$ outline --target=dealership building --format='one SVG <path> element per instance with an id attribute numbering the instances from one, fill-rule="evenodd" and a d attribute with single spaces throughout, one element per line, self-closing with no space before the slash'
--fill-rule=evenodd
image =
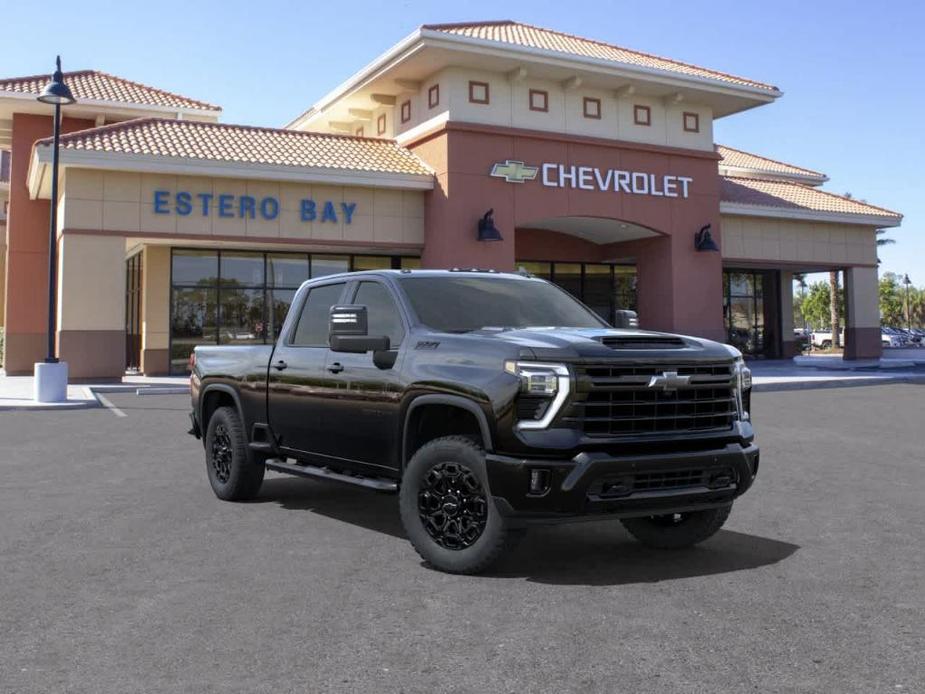
<path id="1" fill-rule="evenodd" d="M 792 322 L 793 273 L 840 270 L 845 278 L 846 358 L 880 356 L 876 230 L 899 225 L 901 214 L 822 190 L 825 174 L 714 143 L 713 121 L 774 102 L 782 93 L 769 84 L 546 29 L 503 21 L 422 26 L 280 129 L 223 124 L 219 107 L 95 70 L 64 73 L 77 102 L 63 109 L 58 200 L 51 200 L 51 110 L 36 100 L 49 75 L 0 79 L 1 216 L 0 321 L 4 327 L 4 365 L 8 374 L 26 374 L 45 357 L 49 204 L 58 206 L 57 344 L 75 379 L 118 378 L 130 369 L 153 375 L 184 372 L 193 345 L 272 342 L 300 282 L 326 273 L 377 268 L 472 267 L 527 271 L 554 281 L 609 320 L 618 309 L 635 309 L 643 326 L 729 341 L 755 357 L 788 357 L 797 352 Z"/>

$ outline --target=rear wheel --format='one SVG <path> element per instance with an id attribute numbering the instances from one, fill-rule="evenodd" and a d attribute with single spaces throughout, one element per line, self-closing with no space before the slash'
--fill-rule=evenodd
<path id="1" fill-rule="evenodd" d="M 621 519 L 621 522 L 628 532 L 645 545 L 660 549 L 677 549 L 692 546 L 709 538 L 719 531 L 729 516 L 732 508 L 732 504 L 728 506 L 700 511 L 636 518 Z"/>
<path id="2" fill-rule="evenodd" d="M 263 462 L 254 460 L 248 447 L 243 425 L 236 409 L 232 407 L 220 407 L 213 414 L 209 421 L 205 441 L 205 455 L 208 478 L 213 490 L 217 497 L 224 500 L 237 501 L 253 499 L 259 491 L 263 480 L 265 469 Z"/>
<path id="3" fill-rule="evenodd" d="M 459 436 L 447 436 L 427 443 L 416 452 L 406 467 L 400 491 L 400 507 L 402 523 L 410 541 L 421 557 L 435 568 L 450 573 L 471 574 L 483 571 L 492 565 L 511 547 L 522 532 L 510 529 L 505 519 L 497 510 L 488 491 L 483 449 L 470 439 Z"/>

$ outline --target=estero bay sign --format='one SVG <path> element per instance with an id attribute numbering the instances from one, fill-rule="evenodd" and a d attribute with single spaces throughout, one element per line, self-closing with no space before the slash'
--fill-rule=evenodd
<path id="1" fill-rule="evenodd" d="M 544 186 L 551 187 L 673 198 L 688 198 L 693 178 L 684 176 L 652 174 L 654 173 L 571 165 L 547 162 L 537 166 L 532 166 L 516 160 L 508 160 L 493 164 L 490 176 L 503 178 L 510 183 L 522 183 L 535 180 L 541 171 L 541 181 Z"/>
<path id="2" fill-rule="evenodd" d="M 279 217 L 280 209 L 280 200 L 273 196 L 256 197 L 248 195 L 222 194 L 182 191 L 175 193 L 163 190 L 155 190 L 153 194 L 153 209 L 156 214 L 175 214 L 180 216 L 199 215 L 207 217 L 213 214 L 218 217 L 231 218 L 274 220 Z M 302 222 L 325 222 L 350 224 L 357 206 L 355 202 L 316 201 L 310 197 L 299 200 L 299 217 Z"/>

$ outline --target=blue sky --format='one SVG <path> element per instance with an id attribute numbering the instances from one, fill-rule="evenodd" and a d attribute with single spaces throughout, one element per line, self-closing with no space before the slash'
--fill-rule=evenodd
<path id="1" fill-rule="evenodd" d="M 903 227 L 887 234 L 898 242 L 881 250 L 882 269 L 908 274 L 917 285 L 925 286 L 925 187 L 921 167 L 925 161 L 923 73 L 925 69 L 925 2 L 812 2 L 789 0 L 767 3 L 719 0 L 709 2 L 652 0 L 644 2 L 559 1 L 430 3 L 418 0 L 330 2 L 208 2 L 109 3 L 105 2 L 6 2 L 0 56 L 2 77 L 50 71 L 56 51 L 61 53 L 65 69 L 96 68 L 221 105 L 227 122 L 280 126 L 420 24 L 485 19 L 515 19 L 682 60 L 775 84 L 785 92 L 777 103 L 717 121 L 716 141 L 828 173 L 831 179 L 825 189 L 854 196 L 905 213 Z M 58 36 L 48 33 L 50 24 L 58 28 Z"/>

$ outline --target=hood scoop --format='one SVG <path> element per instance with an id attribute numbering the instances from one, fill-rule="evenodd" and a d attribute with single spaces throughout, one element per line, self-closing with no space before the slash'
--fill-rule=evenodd
<path id="1" fill-rule="evenodd" d="M 673 336 L 643 335 L 633 335 L 629 336 L 604 336 L 600 338 L 602 343 L 606 346 L 616 350 L 623 349 L 648 349 L 653 350 L 686 348 L 687 344 L 679 337 Z"/>

